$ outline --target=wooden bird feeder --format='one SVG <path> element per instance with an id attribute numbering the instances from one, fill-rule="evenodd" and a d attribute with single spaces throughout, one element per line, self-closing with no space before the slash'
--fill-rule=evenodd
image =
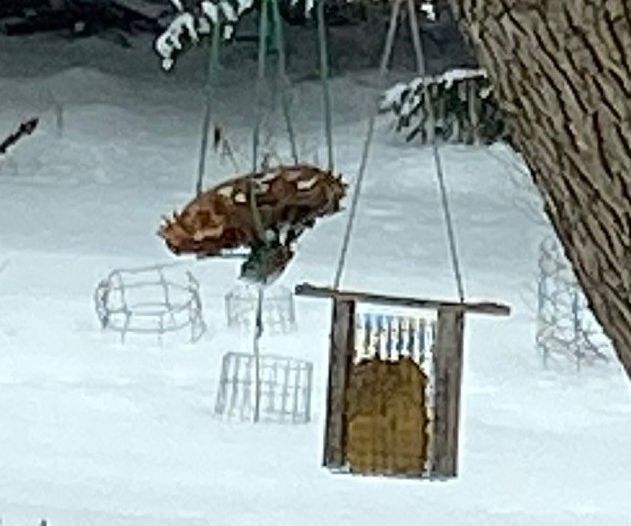
<path id="1" fill-rule="evenodd" d="M 508 316 L 511 308 L 502 304 L 487 302 L 477 303 L 444 301 L 390 296 L 338 290 L 303 284 L 296 287 L 296 295 L 333 299 L 332 328 L 330 338 L 329 372 L 324 454 L 324 465 L 333 471 L 440 479 L 451 478 L 457 475 L 461 377 L 463 354 L 464 313 L 474 313 Z M 366 304 L 403 309 L 421 309 L 435 316 L 435 338 L 431 345 L 431 359 L 424 364 L 425 372 L 409 374 L 411 360 L 400 352 L 392 352 L 386 363 L 378 358 L 358 360 L 356 343 L 358 306 Z M 363 401 L 364 409 L 351 408 L 357 396 L 373 399 L 376 414 L 369 415 Z M 391 383 L 391 391 L 386 395 L 379 395 L 379 387 L 375 383 Z M 404 392 L 402 386 L 407 383 L 422 392 L 430 385 L 429 393 Z M 422 384 L 424 374 L 430 377 L 428 384 Z M 429 400 L 433 403 L 430 411 L 424 407 Z M 373 372 L 368 371 L 371 362 L 376 365 Z M 397 371 L 396 363 L 407 366 Z M 354 417 L 351 410 L 365 415 Z M 366 450 L 358 451 L 362 443 Z"/>

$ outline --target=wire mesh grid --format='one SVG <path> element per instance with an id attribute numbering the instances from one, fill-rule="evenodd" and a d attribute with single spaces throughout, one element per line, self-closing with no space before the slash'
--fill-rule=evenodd
<path id="1" fill-rule="evenodd" d="M 265 422 L 300 424 L 309 422 L 311 417 L 311 396 L 313 376 L 313 364 L 306 361 L 274 355 L 261 355 L 259 359 L 260 391 L 260 421 Z M 255 372 L 256 360 L 253 354 L 230 352 L 223 355 L 221 374 L 215 409 L 216 414 L 231 419 L 237 419 L 243 421 L 253 421 L 256 391 Z"/>
<path id="2" fill-rule="evenodd" d="M 377 358 L 384 360 L 396 360 L 402 357 L 410 357 L 420 366 L 431 352 L 431 348 L 436 337 L 436 319 L 415 315 L 405 315 L 367 310 L 360 307 L 355 320 L 355 351 L 354 358 L 355 364 L 364 359 Z"/>
<path id="3" fill-rule="evenodd" d="M 123 342 L 128 333 L 147 334 L 155 334 L 161 340 L 164 334 L 178 331 L 188 328 L 190 332 L 190 342 L 196 342 L 207 329 L 202 317 L 202 306 L 199 293 L 199 284 L 190 272 L 173 265 L 155 265 L 139 268 L 115 269 L 104 279 L 99 282 L 94 293 L 95 310 L 103 329 L 107 329 L 120 333 Z"/>
<path id="4" fill-rule="evenodd" d="M 285 287 L 277 286 L 265 290 L 262 308 L 263 324 L 263 331 L 268 334 L 281 334 L 297 330 L 294 299 L 292 291 Z M 229 327 L 235 327 L 243 331 L 251 331 L 254 325 L 257 302 L 257 287 L 248 285 L 239 285 L 233 289 L 226 295 L 225 300 L 227 323 Z"/>
<path id="5" fill-rule="evenodd" d="M 587 302 L 558 241 L 553 238 L 545 238 L 540 245 L 536 345 L 546 368 L 563 363 L 571 363 L 578 371 L 584 365 L 593 365 L 599 362 L 607 362 L 610 343 L 589 308 Z"/>
<path id="6" fill-rule="evenodd" d="M 417 419 L 411 418 L 409 412 L 403 421 L 398 422 L 396 437 L 409 445 L 420 437 L 427 441 L 427 455 L 422 470 L 427 476 L 431 471 L 431 461 L 434 444 L 431 428 L 435 413 L 434 345 L 436 340 L 437 330 L 436 312 L 430 311 L 416 311 L 405 309 L 402 314 L 401 309 L 386 310 L 358 303 L 355 319 L 355 347 L 351 372 L 360 370 L 361 364 L 373 360 L 389 363 L 401 363 L 402 359 L 409 358 L 416 364 L 427 380 L 421 398 L 424 404 L 422 412 L 428 418 L 424 425 L 420 419 L 418 430 L 408 429 L 408 434 L 397 435 Z M 384 458 L 372 457 L 371 463 L 382 466 L 397 463 L 397 454 L 400 462 L 404 456 L 404 451 L 395 444 L 386 451 L 378 448 L 375 443 L 370 447 L 377 447 L 370 455 L 380 455 Z M 415 393 L 407 392 L 411 400 L 416 399 Z M 402 377 L 409 376 L 401 370 Z M 397 403 L 394 399 L 386 403 Z M 414 476 L 423 476 L 415 472 Z"/>

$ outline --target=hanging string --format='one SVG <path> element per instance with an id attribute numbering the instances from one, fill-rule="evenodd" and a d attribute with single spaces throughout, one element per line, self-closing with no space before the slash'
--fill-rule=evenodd
<path id="1" fill-rule="evenodd" d="M 358 174 L 355 180 L 355 187 L 349 211 L 349 218 L 346 227 L 334 280 L 333 288 L 338 290 L 345 266 L 352 232 L 356 216 L 361 189 L 368 162 L 370 149 L 372 144 L 376 119 L 379 113 L 379 109 L 378 102 L 375 102 L 375 107 L 370 117 L 366 136 L 363 144 L 362 153 Z M 400 8 L 400 4 L 402 0 L 396 0 L 392 7 L 389 28 L 383 52 L 378 78 L 378 83 L 380 85 L 387 71 L 389 59 L 393 48 Z"/>
<path id="2" fill-rule="evenodd" d="M 444 175 L 438 147 L 434 140 L 432 146 L 437 177 L 440 189 L 441 197 L 448 237 L 453 270 L 460 302 L 464 302 L 464 290 L 462 277 L 460 269 L 457 247 L 449 205 L 444 179 Z"/>
<path id="3" fill-rule="evenodd" d="M 272 6 L 272 19 L 275 30 L 275 38 L 278 55 L 278 75 L 282 84 L 281 93 L 281 101 L 282 109 L 290 144 L 292 160 L 297 166 L 299 158 L 295 135 L 291 119 L 290 110 L 290 103 L 288 91 L 290 83 L 286 73 L 286 58 L 281 18 L 278 5 L 278 0 L 271 0 Z"/>
<path id="4" fill-rule="evenodd" d="M 349 218 L 346 227 L 333 285 L 333 289 L 338 289 L 341 282 L 343 271 L 345 267 L 352 232 L 357 211 L 359 198 L 369 155 L 370 146 L 371 146 L 374 133 L 375 117 L 370 118 L 367 135 L 364 141 L 360 167 L 355 182 L 355 187 L 349 213 Z"/>
<path id="5" fill-rule="evenodd" d="M 264 289 L 260 284 L 257 288 L 257 300 L 255 314 L 255 319 L 252 346 L 253 344 L 255 386 L 254 387 L 254 399 L 253 422 L 258 423 L 260 418 L 261 385 L 260 362 L 260 341 L 263 334 L 263 320 L 262 315 L 264 296 Z"/>
<path id="6" fill-rule="evenodd" d="M 325 121 L 325 129 L 328 159 L 328 170 L 333 172 L 334 168 L 333 138 L 332 133 L 332 109 L 329 82 L 330 69 L 328 59 L 328 48 L 325 21 L 324 4 L 326 0 L 319 0 L 317 6 L 317 14 L 318 36 L 320 55 L 320 76 L 323 92 L 324 111 Z"/>
<path id="7" fill-rule="evenodd" d="M 429 118 L 429 125 L 425 127 L 431 144 L 437 179 L 441 196 L 441 201 L 447 233 L 454 277 L 460 302 L 464 302 L 464 289 L 458 254 L 457 246 L 445 183 L 445 177 L 435 133 L 435 117 L 426 80 L 426 63 L 420 38 L 420 32 L 414 4 L 414 0 L 407 0 L 411 31 L 417 62 L 417 68 L 422 80 L 425 108 Z"/>
<path id="8" fill-rule="evenodd" d="M 256 114 L 253 132 L 252 153 L 252 173 L 256 173 L 258 169 L 258 150 L 260 138 L 260 129 L 263 117 L 263 84 L 265 80 L 266 68 L 267 43 L 268 21 L 268 0 L 262 0 L 259 23 L 258 60 L 258 71 L 255 90 L 256 105 L 255 108 Z"/>
<path id="9" fill-rule="evenodd" d="M 268 20 L 268 0 L 262 0 L 259 25 L 258 72 L 256 84 L 256 115 L 253 133 L 252 156 L 252 172 L 249 178 L 249 204 L 255 228 L 260 242 L 267 245 L 265 234 L 259 209 L 256 200 L 256 184 L 254 177 L 258 170 L 258 151 L 260 135 L 260 129 L 263 116 L 263 103 L 262 92 L 266 69 Z M 260 341 L 263 332 L 262 315 L 262 309 L 264 292 L 262 286 L 257 286 L 257 304 L 255 314 L 255 320 L 252 344 L 253 348 L 255 376 L 253 422 L 258 423 L 260 416 L 261 383 L 260 378 Z"/>
<path id="10" fill-rule="evenodd" d="M 416 13 L 414 0 L 407 0 L 409 19 L 413 45 L 415 53 L 417 65 L 417 72 L 422 80 L 424 105 L 426 114 L 429 116 L 429 124 L 426 123 L 425 129 L 430 143 L 434 143 L 435 137 L 435 120 L 434 113 L 426 80 L 426 63 L 420 36 L 420 30 Z"/>
<path id="11" fill-rule="evenodd" d="M 380 65 L 380 74 L 384 75 L 387 70 L 391 55 L 398 25 L 398 21 L 400 12 L 400 8 L 402 0 L 395 0 L 392 6 L 391 11 L 390 21 Z"/>
<path id="12" fill-rule="evenodd" d="M 219 48 L 221 37 L 220 23 L 218 22 L 213 29 L 210 47 L 206 88 L 205 108 L 203 121 L 202 136 L 199 159 L 196 186 L 196 192 L 198 196 L 202 192 L 203 184 L 203 179 L 206 167 L 206 162 L 208 143 L 212 104 L 214 94 L 216 71 L 217 73 L 219 58 Z"/>
<path id="13" fill-rule="evenodd" d="M 457 247 L 444 179 L 444 174 L 433 127 L 434 125 L 433 109 L 430 102 L 425 75 L 426 65 L 420 37 L 419 27 L 415 9 L 414 0 L 407 0 L 408 11 L 413 42 L 417 63 L 417 70 L 423 81 L 423 87 L 426 111 L 429 111 L 431 128 L 429 135 L 431 141 L 436 172 L 441 195 L 441 200 L 447 231 L 453 270 L 460 302 L 464 302 L 464 290 L 458 255 Z M 356 215 L 361 188 L 367 164 L 370 147 L 373 139 L 375 122 L 378 112 L 378 107 L 369 120 L 368 132 L 364 144 L 359 172 L 356 180 L 354 193 L 349 212 L 349 218 L 346 228 L 334 282 L 334 289 L 339 288 L 340 283 L 347 256 L 352 231 Z M 391 54 L 399 18 L 400 6 L 403 0 L 395 0 L 391 9 L 391 16 L 379 73 L 379 81 L 385 75 Z"/>
<path id="14" fill-rule="evenodd" d="M 267 42 L 268 20 L 268 0 L 262 0 L 259 27 L 258 70 L 255 91 L 256 89 L 256 113 L 252 144 L 252 170 L 249 179 L 249 203 L 255 228 L 260 241 L 264 243 L 266 242 L 264 230 L 260 213 L 256 200 L 256 185 L 254 177 L 258 170 L 258 151 L 260 136 L 260 129 L 263 116 L 263 100 L 262 93 L 266 70 Z"/>

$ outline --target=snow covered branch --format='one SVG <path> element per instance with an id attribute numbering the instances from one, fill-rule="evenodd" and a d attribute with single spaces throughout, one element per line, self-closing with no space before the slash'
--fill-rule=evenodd
<path id="1" fill-rule="evenodd" d="M 194 45 L 199 42 L 200 36 L 210 34 L 212 28 L 217 27 L 223 31 L 223 37 L 228 40 L 232 35 L 236 24 L 241 16 L 253 7 L 253 0 L 206 0 L 198 1 L 186 6 L 182 0 L 171 0 L 178 12 L 167 28 L 155 41 L 155 48 L 162 60 L 162 67 L 166 70 L 173 68 L 175 57 L 190 44 Z"/>
<path id="2" fill-rule="evenodd" d="M 200 36 L 210 34 L 213 27 L 219 27 L 223 32 L 223 38 L 227 40 L 232 37 L 236 25 L 242 16 L 253 8 L 254 0 L 196 0 L 192 1 L 180 0 L 170 0 L 176 9 L 177 13 L 165 31 L 155 40 L 155 48 L 162 60 L 162 66 L 166 71 L 173 67 L 176 56 L 184 50 L 186 46 L 190 44 L 195 45 L 200 41 Z M 304 0 L 306 13 L 314 7 L 315 0 Z M 295 5 L 299 0 L 289 0 L 290 5 Z"/>
<path id="3" fill-rule="evenodd" d="M 391 112 L 395 115 L 397 132 L 406 130 L 408 142 L 419 135 L 423 142 L 434 136 L 444 141 L 469 143 L 480 142 L 490 143 L 499 140 L 504 134 L 504 126 L 499 113 L 499 109 L 492 95 L 492 88 L 484 70 L 480 69 L 454 69 L 437 76 L 418 77 L 409 83 L 401 83 L 394 86 L 384 93 L 380 106 L 381 112 Z"/>

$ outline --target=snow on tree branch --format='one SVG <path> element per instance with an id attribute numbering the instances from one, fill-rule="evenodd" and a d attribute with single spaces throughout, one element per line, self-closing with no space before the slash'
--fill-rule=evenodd
<path id="1" fill-rule="evenodd" d="M 170 0 L 177 12 L 167 29 L 155 40 L 155 48 L 162 60 L 162 67 L 166 70 L 170 70 L 174 65 L 176 56 L 183 51 L 189 45 L 195 45 L 200 41 L 200 36 L 210 34 L 213 27 L 222 26 L 224 39 L 230 39 L 234 32 L 234 28 L 242 16 L 253 8 L 254 0 Z M 431 21 L 436 20 L 436 7 L 433 0 L 421 0 L 419 7 L 424 16 Z M 304 8 L 305 15 L 309 16 L 315 5 L 317 0 L 273 0 L 288 4 L 293 7 L 299 4 Z M 335 0 L 339 3 L 353 3 L 354 0 Z M 376 0 L 375 3 L 381 3 L 385 0 Z"/>
<path id="2" fill-rule="evenodd" d="M 420 8 L 421 10 L 429 21 L 435 21 L 437 17 L 436 12 L 436 7 L 432 1 L 426 0 L 421 3 Z"/>
<path id="3" fill-rule="evenodd" d="M 454 83 L 469 79 L 486 78 L 487 76 L 486 71 L 482 69 L 451 69 L 440 75 L 434 76 L 418 77 L 407 83 L 398 83 L 386 91 L 380 103 L 380 109 L 383 111 L 393 110 L 396 106 L 398 114 L 407 115 L 417 107 L 420 101 L 421 92 L 424 84 L 428 85 L 443 85 L 445 89 L 451 88 Z M 483 97 L 489 94 L 484 92 Z"/>
<path id="4" fill-rule="evenodd" d="M 179 0 L 170 0 L 176 9 L 177 13 L 165 31 L 155 41 L 155 49 L 162 59 L 162 67 L 166 70 L 170 70 L 174 65 L 175 57 L 185 49 L 188 44 L 196 45 L 200 41 L 200 36 L 210 34 L 212 27 L 223 27 L 223 39 L 229 39 L 232 35 L 236 24 L 241 16 L 252 8 L 254 0 L 206 0 L 190 2 Z"/>
<path id="5" fill-rule="evenodd" d="M 424 143 L 430 137 L 436 137 L 447 142 L 468 143 L 481 142 L 490 143 L 502 138 L 506 131 L 499 108 L 492 94 L 492 88 L 485 71 L 481 69 L 454 69 L 437 76 L 418 77 L 410 82 L 397 84 L 385 92 L 380 103 L 380 111 L 391 112 L 395 118 L 397 131 L 406 131 L 408 141 L 419 136 Z"/>
<path id="6" fill-rule="evenodd" d="M 219 26 L 223 28 L 223 38 L 227 40 L 231 38 L 234 32 L 234 28 L 242 16 L 252 9 L 254 0 L 170 0 L 178 12 L 165 31 L 155 40 L 155 49 L 162 59 L 162 67 L 166 70 L 170 70 L 174 65 L 175 57 L 185 49 L 188 44 L 196 45 L 200 41 L 200 36 L 210 34 L 213 27 Z M 315 0 L 289 0 L 289 5 L 294 6 L 300 1 L 304 1 L 306 13 L 310 12 L 315 4 Z"/>
<path id="7" fill-rule="evenodd" d="M 162 67 L 166 70 L 170 70 L 174 63 L 174 56 L 177 51 L 181 51 L 184 47 L 183 38 L 186 34 L 193 43 L 197 42 L 198 36 L 195 18 L 189 12 L 182 12 L 173 20 L 165 31 L 156 39 L 155 48 L 158 53 L 162 58 Z"/>

